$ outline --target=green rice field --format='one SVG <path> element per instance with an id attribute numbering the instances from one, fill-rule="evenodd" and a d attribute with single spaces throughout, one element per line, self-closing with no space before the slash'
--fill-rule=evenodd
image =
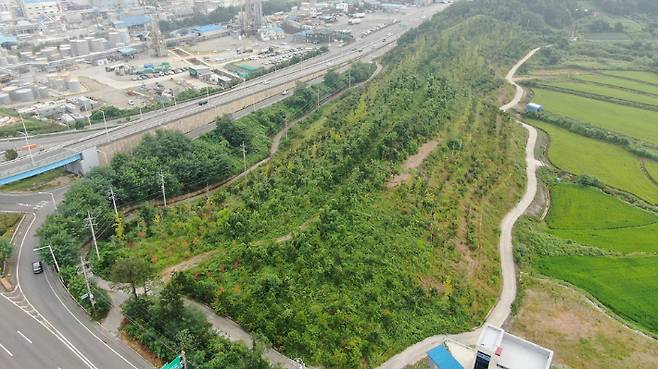
<path id="1" fill-rule="evenodd" d="M 580 243 L 616 252 L 628 253 L 637 252 L 644 252 L 653 253 L 658 252 L 658 214 L 651 213 L 623 202 L 615 197 L 604 193 L 597 188 L 565 183 L 556 185 L 551 188 L 551 208 L 547 221 L 550 233 L 561 238 L 574 240 Z"/>
<path id="2" fill-rule="evenodd" d="M 633 79 L 637 80 L 637 81 L 650 83 L 658 85 L 658 74 L 649 72 L 641 71 L 603 71 L 604 74 L 607 75 L 615 76 Z"/>
<path id="3" fill-rule="evenodd" d="M 645 166 L 650 176 L 652 177 L 654 181 L 658 182 L 658 162 L 649 160 L 645 161 Z"/>
<path id="4" fill-rule="evenodd" d="M 585 290 L 620 316 L 638 323 L 654 333 L 658 333 L 658 256 L 595 257 L 571 256 L 542 257 L 537 263 L 537 267 L 541 273 L 553 277 L 567 281 Z"/>
<path id="5" fill-rule="evenodd" d="M 561 115 L 592 124 L 592 125 L 627 135 L 634 138 L 658 145 L 658 112 L 590 99 L 570 94 L 541 89 L 534 89 L 535 94 L 532 101 L 541 104 L 546 110 Z"/>
<path id="6" fill-rule="evenodd" d="M 579 81 L 557 81 L 553 82 L 546 82 L 547 85 L 583 92 L 612 97 L 628 101 L 637 102 L 658 107 L 658 95 L 654 96 L 631 92 L 627 90 Z"/>
<path id="7" fill-rule="evenodd" d="M 611 186 L 634 194 L 651 203 L 658 204 L 658 188 L 643 172 L 638 158 L 624 149 L 615 145 L 578 135 L 550 124 L 534 120 L 527 120 L 527 122 L 545 131 L 550 137 L 550 144 L 548 150 L 549 159 L 557 167 L 577 175 L 585 174 L 590 175 Z"/>
<path id="8" fill-rule="evenodd" d="M 608 75 L 590 74 L 586 74 L 580 75 L 574 77 L 575 79 L 584 81 L 601 83 L 625 88 L 647 93 L 658 95 L 658 87 L 651 84 L 645 83 L 639 80 L 630 80 Z"/>

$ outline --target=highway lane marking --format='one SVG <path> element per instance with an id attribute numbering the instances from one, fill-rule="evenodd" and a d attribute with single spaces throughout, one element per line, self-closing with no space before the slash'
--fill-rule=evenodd
<path id="1" fill-rule="evenodd" d="M 65 304 L 60 297 L 56 292 L 53 287 L 46 273 L 45 278 L 51 290 L 60 303 L 77 322 L 84 328 L 94 337 L 111 351 L 115 354 L 134 369 L 139 369 L 127 359 L 111 347 L 102 339 L 92 332 L 85 324 L 81 322 Z"/>
<path id="2" fill-rule="evenodd" d="M 13 357 L 13 355 L 4 345 L 0 344 L 0 348 L 1 348 L 11 357 Z"/>
<path id="3" fill-rule="evenodd" d="M 21 332 L 19 330 L 15 331 L 28 342 L 31 344 L 33 343 L 32 341 Z"/>
<path id="4" fill-rule="evenodd" d="M 26 303 L 37 316 L 29 312 L 11 299 L 3 294 L 0 295 L 12 303 L 40 324 L 50 332 L 61 342 L 76 356 L 91 369 L 99 369 L 75 346 L 51 323 L 30 303 L 27 297 L 23 292 L 20 282 L 20 277 L 19 268 L 24 244 L 28 234 L 38 217 L 37 213 L 32 212 L 32 219 L 23 234 L 18 251 L 16 266 L 16 281 L 18 292 Z"/>

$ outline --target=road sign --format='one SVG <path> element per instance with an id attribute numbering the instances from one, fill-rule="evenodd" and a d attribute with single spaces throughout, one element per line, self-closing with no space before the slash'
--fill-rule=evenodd
<path id="1" fill-rule="evenodd" d="M 177 356 L 175 359 L 168 363 L 164 365 L 161 369 L 182 369 L 184 364 L 183 363 L 181 357 L 182 356 Z"/>
<path id="2" fill-rule="evenodd" d="M 87 293 L 83 293 L 85 294 L 80 295 L 80 300 L 84 300 L 88 298 L 89 294 Z"/>

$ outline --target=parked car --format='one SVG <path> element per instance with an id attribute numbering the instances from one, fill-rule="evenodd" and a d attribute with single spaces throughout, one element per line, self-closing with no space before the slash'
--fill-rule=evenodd
<path id="1" fill-rule="evenodd" d="M 33 274 L 39 274 L 43 272 L 43 266 L 41 262 L 42 261 L 36 261 L 32 263 L 32 268 Z"/>
<path id="2" fill-rule="evenodd" d="M 199 101 L 198 104 L 198 105 L 202 106 L 200 105 L 206 105 L 208 102 L 208 100 L 201 100 L 203 101 Z"/>

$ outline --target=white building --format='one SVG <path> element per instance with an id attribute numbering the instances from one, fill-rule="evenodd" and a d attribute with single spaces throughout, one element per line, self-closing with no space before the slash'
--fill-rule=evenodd
<path id="1" fill-rule="evenodd" d="M 501 368 L 512 369 L 550 369 L 553 356 L 553 351 L 508 333 L 499 328 L 485 324 L 478 340 L 478 344 L 474 348 L 463 345 L 454 341 L 448 340 L 428 352 L 428 363 L 430 369 L 497 369 Z"/>
<path id="2" fill-rule="evenodd" d="M 22 0 L 21 5 L 24 17 L 31 19 L 35 19 L 41 17 L 49 18 L 53 18 L 61 15 L 61 9 L 58 1 L 52 0 Z"/>
<path id="3" fill-rule="evenodd" d="M 265 41 L 277 40 L 285 38 L 285 34 L 282 28 L 275 26 L 271 26 L 269 27 L 265 27 L 258 30 L 258 36 L 260 40 Z"/>

